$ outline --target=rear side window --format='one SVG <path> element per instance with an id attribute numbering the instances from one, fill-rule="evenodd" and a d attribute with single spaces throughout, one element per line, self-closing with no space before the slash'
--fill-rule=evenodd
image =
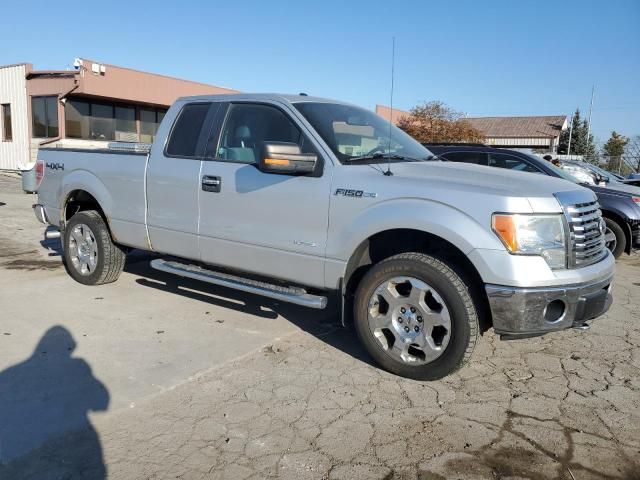
<path id="1" fill-rule="evenodd" d="M 466 151 L 464 152 L 454 152 L 442 154 L 441 153 L 440 157 L 453 162 L 458 162 L 474 164 L 482 165 L 487 166 L 487 154 L 482 152 L 476 152 Z"/>
<path id="2" fill-rule="evenodd" d="M 497 153 L 491 153 L 489 156 L 489 166 L 508 169 L 527 172 L 539 172 L 539 170 L 532 166 L 527 162 L 515 156 L 507 154 Z"/>
<path id="3" fill-rule="evenodd" d="M 181 157 L 198 157 L 200 152 L 197 152 L 198 142 L 203 125 L 211 104 L 209 103 L 198 103 L 196 104 L 188 104 L 183 107 L 172 129 L 171 134 L 166 151 L 167 155 Z"/>

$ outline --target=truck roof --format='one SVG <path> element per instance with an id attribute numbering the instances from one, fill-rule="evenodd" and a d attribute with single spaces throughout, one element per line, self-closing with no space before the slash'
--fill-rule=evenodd
<path id="1" fill-rule="evenodd" d="M 348 105 L 349 103 L 341 101 L 311 96 L 304 94 L 288 94 L 266 93 L 238 93 L 234 94 L 228 94 L 206 95 L 179 97 L 176 101 L 235 101 L 239 100 L 252 101 L 276 101 L 292 103 L 312 102 L 315 103 L 334 103 Z"/>

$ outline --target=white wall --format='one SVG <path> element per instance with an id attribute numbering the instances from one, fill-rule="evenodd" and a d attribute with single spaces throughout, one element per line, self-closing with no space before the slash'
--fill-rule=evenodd
<path id="1" fill-rule="evenodd" d="M 12 121 L 12 142 L 3 142 L 2 118 L 0 114 L 0 170 L 15 170 L 26 167 L 30 162 L 30 152 L 26 84 L 26 71 L 25 64 L 5 67 L 0 67 L 0 104 L 10 104 Z"/>

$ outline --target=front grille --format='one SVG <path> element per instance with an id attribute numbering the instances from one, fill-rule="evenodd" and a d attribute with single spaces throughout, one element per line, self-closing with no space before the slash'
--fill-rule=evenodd
<path id="1" fill-rule="evenodd" d="M 574 268 L 586 266 L 597 262 L 603 258 L 606 254 L 606 248 L 604 236 L 601 230 L 602 215 L 597 202 L 593 202 L 573 204 L 565 207 L 565 211 L 570 230 L 570 235 L 569 266 Z"/>

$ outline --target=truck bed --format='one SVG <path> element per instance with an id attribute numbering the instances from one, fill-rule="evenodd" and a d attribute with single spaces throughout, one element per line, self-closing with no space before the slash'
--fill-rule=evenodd
<path id="1" fill-rule="evenodd" d="M 133 247 L 144 248 L 148 245 L 145 224 L 145 174 L 149 148 L 120 146 L 111 144 L 101 147 L 81 147 L 71 144 L 39 149 L 38 158 L 45 163 L 45 179 L 38 190 L 40 201 L 44 204 L 48 219 L 53 225 L 60 226 L 66 201 L 75 189 L 89 190 L 108 216 L 114 238 L 121 244 Z"/>

